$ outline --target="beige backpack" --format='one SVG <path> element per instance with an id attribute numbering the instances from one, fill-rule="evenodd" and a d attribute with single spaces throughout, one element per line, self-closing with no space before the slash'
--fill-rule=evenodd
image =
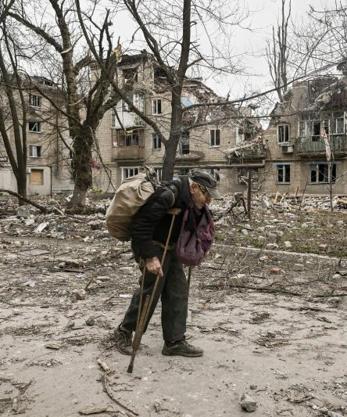
<path id="1" fill-rule="evenodd" d="M 152 178 L 151 180 L 148 174 L 144 172 L 124 180 L 116 192 L 106 212 L 106 225 L 109 232 L 112 236 L 122 241 L 130 240 L 130 234 L 129 227 L 133 216 L 155 191 L 156 183 Z"/>

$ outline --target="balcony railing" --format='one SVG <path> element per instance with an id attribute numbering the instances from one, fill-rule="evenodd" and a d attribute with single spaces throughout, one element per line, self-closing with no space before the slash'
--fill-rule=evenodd
<path id="1" fill-rule="evenodd" d="M 250 147 L 246 147 L 234 150 L 232 153 L 228 154 L 228 155 L 227 159 L 233 161 L 246 160 L 250 161 L 255 160 L 260 160 L 266 158 L 266 149 L 264 145 L 260 143 L 258 143 Z"/>
<path id="2" fill-rule="evenodd" d="M 307 137 L 298 137 L 296 149 L 298 154 L 305 155 L 314 155 L 325 154 L 326 150 L 325 142 L 322 138 L 314 136 Z M 331 149 L 334 155 L 342 155 L 347 154 L 347 134 L 341 135 L 330 135 L 329 138 Z"/>
<path id="3" fill-rule="evenodd" d="M 205 156 L 205 154 L 203 152 L 195 150 L 189 150 L 189 152 L 187 153 L 183 153 L 177 152 L 176 155 L 176 161 L 196 161 L 204 158 Z"/>
<path id="4" fill-rule="evenodd" d="M 112 159 L 115 160 L 134 160 L 143 159 L 144 157 L 144 147 L 142 146 L 136 145 L 133 145 L 129 146 L 122 146 L 116 147 L 112 149 Z"/>

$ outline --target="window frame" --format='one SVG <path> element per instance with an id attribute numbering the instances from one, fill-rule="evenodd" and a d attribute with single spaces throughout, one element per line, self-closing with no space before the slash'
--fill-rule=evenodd
<path id="1" fill-rule="evenodd" d="M 277 125 L 277 143 L 283 145 L 281 144 L 286 144 L 290 143 L 290 127 L 289 123 L 282 123 Z M 284 140 L 280 140 L 281 138 L 282 135 Z M 285 133 L 282 133 L 281 135 L 280 130 Z"/>
<path id="2" fill-rule="evenodd" d="M 214 128 L 210 129 L 210 147 L 214 148 L 222 146 L 221 145 L 221 129 L 217 128 Z"/>
<path id="3" fill-rule="evenodd" d="M 29 105 L 32 107 L 40 108 L 42 104 L 42 97 L 36 94 L 29 94 Z M 36 99 L 38 102 L 38 104 L 36 104 Z"/>
<path id="4" fill-rule="evenodd" d="M 157 151 L 161 150 L 162 146 L 162 142 L 160 136 L 156 133 L 152 133 L 152 149 L 156 151 Z"/>
<path id="5" fill-rule="evenodd" d="M 42 132 L 42 128 L 41 121 L 28 121 L 28 131 L 31 133 L 40 133 Z M 30 126 L 31 124 L 33 128 L 36 124 L 38 128 L 39 129 L 31 129 Z"/>
<path id="6" fill-rule="evenodd" d="M 190 145 L 190 132 L 187 130 L 186 130 L 182 132 L 181 135 L 179 143 L 179 154 L 181 155 L 185 155 L 189 154 L 191 150 Z"/>
<path id="7" fill-rule="evenodd" d="M 331 130 L 331 134 L 334 135 L 344 135 L 346 132 L 346 127 L 345 112 L 341 112 L 343 111 L 339 112 L 333 112 L 332 117 L 333 124 L 333 128 Z M 342 120 L 342 131 L 339 131 L 338 127 L 339 125 L 339 121 L 341 122 Z"/>
<path id="8" fill-rule="evenodd" d="M 163 110 L 162 105 L 162 99 L 160 98 L 152 98 L 152 115 L 160 115 L 164 112 L 161 111 Z"/>
<path id="9" fill-rule="evenodd" d="M 277 177 L 276 175 L 277 180 L 276 183 L 280 185 L 286 185 L 290 184 L 292 179 L 291 176 L 291 164 L 285 163 L 280 163 L 276 164 L 276 169 Z M 282 180 L 280 180 L 280 174 L 282 170 Z M 287 181 L 287 176 L 289 177 Z M 285 171 L 288 169 L 288 172 Z"/>
<path id="10" fill-rule="evenodd" d="M 121 175 L 122 181 L 123 181 L 128 178 L 130 178 L 134 176 L 139 174 L 140 170 L 140 167 L 138 166 L 131 166 L 127 167 L 121 167 Z M 126 172 L 129 170 L 133 170 L 133 171 L 132 175 L 126 175 Z"/>
<path id="11" fill-rule="evenodd" d="M 42 156 L 42 146 L 38 145 L 29 145 L 29 157 L 34 158 L 41 158 Z M 36 151 L 37 152 L 33 152 L 34 148 Z M 33 154 L 36 153 L 36 155 Z"/>
<path id="12" fill-rule="evenodd" d="M 330 184 L 330 180 L 329 163 L 327 162 L 318 162 L 309 165 L 309 175 L 310 185 Z M 337 173 L 337 165 L 336 163 L 332 163 L 332 183 L 336 183 Z M 322 167 L 326 168 L 327 172 L 328 173 L 324 173 L 321 169 L 320 171 L 320 167 Z M 320 180 L 321 175 L 327 179 L 325 180 Z M 314 177 L 312 176 L 313 172 L 315 176 L 315 180 L 311 179 Z"/>

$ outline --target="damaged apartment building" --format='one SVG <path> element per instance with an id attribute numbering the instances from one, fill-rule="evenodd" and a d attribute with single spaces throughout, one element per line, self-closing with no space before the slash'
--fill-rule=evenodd
<path id="1" fill-rule="evenodd" d="M 218 96 L 198 79 L 187 78 L 184 83 L 181 101 L 184 114 L 182 132 L 175 162 L 176 173 L 185 174 L 189 169 L 197 167 L 219 172 L 222 191 L 226 192 L 243 190 L 245 186 L 243 178 L 249 168 L 256 170 L 265 165 L 265 150 L 261 140 L 254 144 L 255 138 L 259 136 L 259 125 L 249 121 L 247 112 L 236 109 L 230 105 L 223 105 L 223 99 Z M 103 163 L 96 163 L 93 172 L 94 187 L 112 192 L 111 182 L 115 188 L 123 180 L 138 173 L 141 167 L 145 164 L 154 168 L 160 179 L 165 148 L 159 137 L 152 128 L 148 125 L 121 100 L 115 109 L 106 113 L 97 131 L 98 148 Z M 171 116 L 171 90 L 164 74 L 150 53 L 144 51 L 135 55 L 123 55 L 119 65 L 118 79 L 120 84 L 132 80 L 132 89 L 128 97 L 134 105 L 146 115 L 157 123 L 164 135 L 168 138 Z M 214 104 L 210 106 L 199 106 L 194 108 L 194 104 L 208 104 Z M 102 165 L 108 169 L 102 169 Z"/>
<path id="2" fill-rule="evenodd" d="M 22 81 L 22 98 L 17 88 L 13 86 L 13 95 L 17 106 L 18 126 L 21 132 L 21 143 L 26 145 L 27 161 L 27 195 L 35 194 L 48 195 L 56 192 L 72 190 L 73 186 L 70 165 L 70 154 L 66 145 L 69 141 L 69 136 L 66 124 L 57 108 L 63 105 L 61 90 L 51 81 L 43 77 L 32 77 Z M 3 141 L 0 134 L 0 188 L 17 192 L 17 185 Z M 0 90 L 0 104 L 5 123 L 6 130 L 14 155 L 16 155 L 16 150 L 13 120 L 11 115 L 7 97 L 4 90 Z M 52 101 L 57 107 L 53 106 Z"/>
<path id="3" fill-rule="evenodd" d="M 314 194 L 328 194 L 331 186 L 334 194 L 347 194 L 347 139 L 346 132 L 347 92 L 347 66 L 345 61 L 339 65 L 337 69 L 342 70 L 342 76 L 320 76 L 310 80 L 294 83 L 292 88 L 287 92 L 284 102 L 277 104 L 273 111 L 269 127 L 264 133 L 264 138 L 267 144 L 268 151 L 263 191 L 270 193 L 278 192 L 282 193 L 299 194 L 305 193 Z"/>

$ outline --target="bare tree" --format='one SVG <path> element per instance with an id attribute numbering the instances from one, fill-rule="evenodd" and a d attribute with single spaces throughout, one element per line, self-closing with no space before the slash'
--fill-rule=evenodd
<path id="1" fill-rule="evenodd" d="M 334 5 L 323 9 L 319 9 L 314 6 L 310 6 L 308 23 L 296 31 L 297 42 L 294 47 L 295 49 L 295 64 L 298 70 L 308 72 L 325 66 L 328 68 L 335 67 L 337 63 L 342 62 L 347 59 L 347 51 L 346 47 L 347 37 L 347 8 L 343 2 L 339 0 L 335 0 Z"/>
<path id="2" fill-rule="evenodd" d="M 0 88 L 2 99 L 0 105 L 0 132 L 2 141 L 9 161 L 16 180 L 18 194 L 25 198 L 27 193 L 26 181 L 27 183 L 26 174 L 27 161 L 26 132 L 27 107 L 23 92 L 23 79 L 18 70 L 17 59 L 17 51 L 15 43 L 11 39 L 6 23 L 5 17 L 0 25 L 0 71 L 1 81 Z M 13 140 L 11 140 L 10 130 L 13 136 Z"/>
<path id="3" fill-rule="evenodd" d="M 89 10 L 85 9 L 84 13 L 89 16 L 89 20 L 93 23 L 94 39 L 98 47 L 97 51 L 98 59 L 103 62 L 104 71 L 97 71 L 95 67 L 95 61 L 90 54 L 86 45 L 82 43 L 81 29 L 78 24 L 75 4 L 73 0 L 62 2 L 57 0 L 37 1 L 35 7 L 21 0 L 16 0 L 8 14 L 13 19 L 28 33 L 28 41 L 35 60 L 38 64 L 41 71 L 47 66 L 51 76 L 55 75 L 65 95 L 64 106 L 58 107 L 55 102 L 51 102 L 67 121 L 72 142 L 72 169 L 74 181 L 74 192 L 69 205 L 71 209 L 77 209 L 84 204 L 87 191 L 92 186 L 92 154 L 95 132 L 105 112 L 113 107 L 120 98 L 116 93 L 109 94 L 110 81 L 115 79 L 118 56 L 109 40 L 113 37 L 110 31 L 111 24 L 109 12 L 106 11 L 101 22 L 92 20 L 97 13 L 96 4 Z M 58 78 L 63 74 L 63 80 Z"/>
<path id="4" fill-rule="evenodd" d="M 291 0 L 289 0 L 288 9 L 286 12 L 286 6 L 287 0 L 281 0 L 281 20 L 277 27 L 272 27 L 272 40 L 267 42 L 266 54 L 270 75 L 275 86 L 279 101 L 283 103 L 284 96 L 288 89 L 288 61 L 289 57 L 288 38 L 288 26 L 291 14 Z"/>

